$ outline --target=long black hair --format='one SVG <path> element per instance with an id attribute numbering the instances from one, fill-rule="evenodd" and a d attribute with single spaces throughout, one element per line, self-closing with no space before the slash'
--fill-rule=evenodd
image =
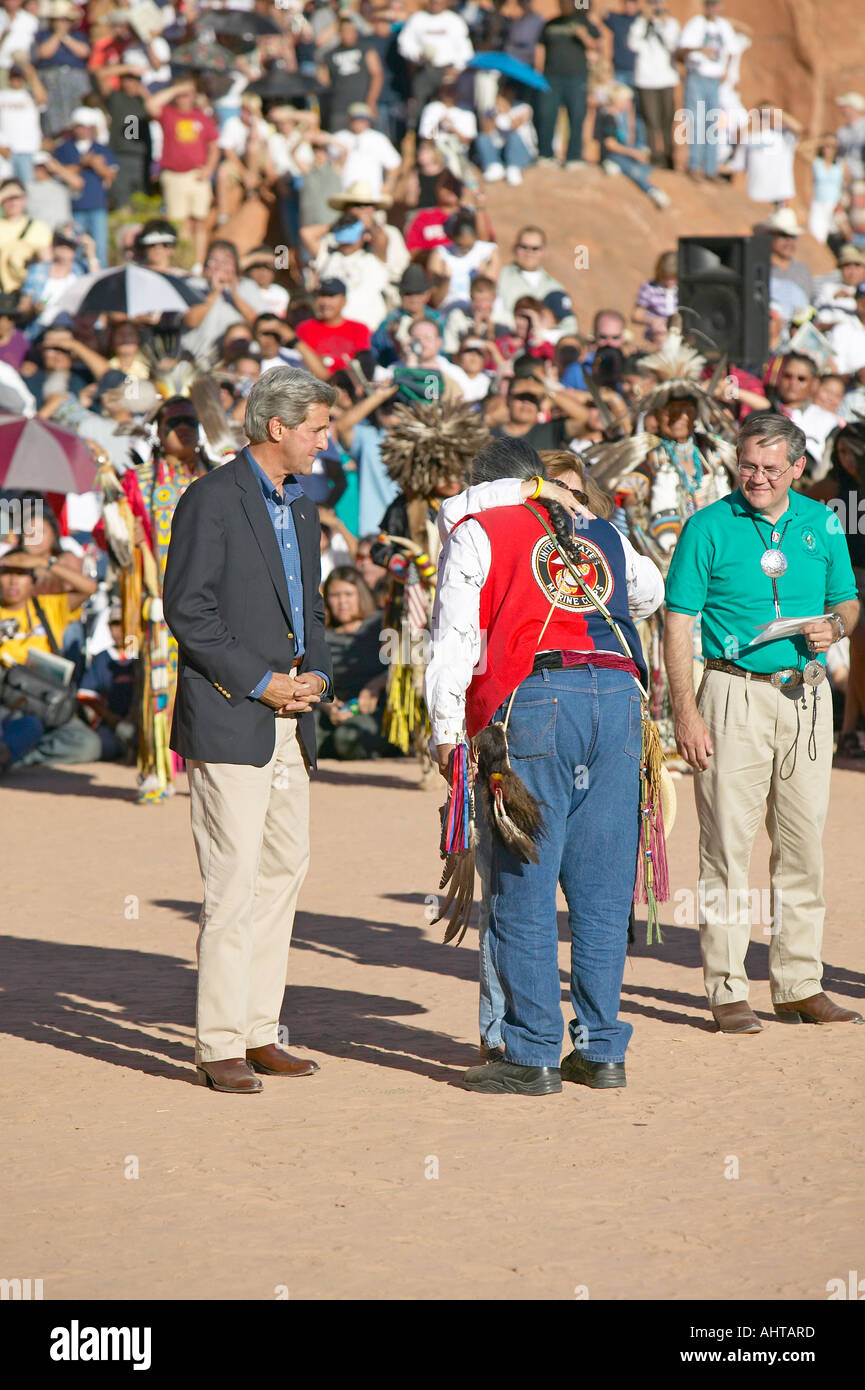
<path id="1" fill-rule="evenodd" d="M 546 479 L 548 475 L 545 464 L 540 454 L 522 438 L 504 435 L 493 439 L 482 448 L 472 461 L 470 475 L 473 484 L 495 481 L 506 478 L 525 480 L 539 476 Z M 559 549 L 575 564 L 582 563 L 582 557 L 574 540 L 570 515 L 560 503 L 539 497 L 534 504 L 547 512 Z M 584 494 L 578 494 L 583 502 L 587 500 Z"/>

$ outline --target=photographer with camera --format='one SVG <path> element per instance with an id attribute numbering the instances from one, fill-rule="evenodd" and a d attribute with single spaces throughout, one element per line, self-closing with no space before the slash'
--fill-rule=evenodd
<path id="1" fill-rule="evenodd" d="M 78 571 L 76 557 L 54 556 L 46 563 L 41 555 L 30 554 L 20 542 L 0 559 L 0 771 L 13 764 L 98 762 L 102 753 L 99 737 L 78 718 L 75 685 L 63 685 L 26 666 L 30 652 L 44 652 L 59 658 L 65 632 L 86 599 L 94 593 L 98 584 Z M 49 579 L 62 586 L 62 592 L 36 595 L 35 588 Z M 27 718 L 25 731 L 19 726 Z"/>
<path id="2" fill-rule="evenodd" d="M 674 60 L 681 30 L 678 21 L 667 12 L 664 0 L 650 0 L 647 14 L 638 14 L 628 32 L 626 44 L 635 56 L 633 79 L 639 114 L 644 124 L 653 165 L 674 169 L 673 150 L 673 122 L 675 110 L 675 95 L 680 79 Z"/>

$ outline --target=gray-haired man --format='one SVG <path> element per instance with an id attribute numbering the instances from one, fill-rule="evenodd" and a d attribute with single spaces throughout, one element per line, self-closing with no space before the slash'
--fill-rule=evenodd
<path id="1" fill-rule="evenodd" d="M 324 447 L 335 389 L 299 369 L 273 368 L 251 389 L 245 423 L 250 447 L 188 489 L 175 513 L 164 584 L 164 612 L 180 648 L 171 748 L 187 760 L 193 832 L 204 888 L 199 937 L 196 1060 L 202 1080 L 217 1090 L 242 1094 L 262 1089 L 255 1072 L 285 1076 L 308 1075 L 318 1069 L 313 1061 L 294 1057 L 276 1044 L 295 906 L 309 860 L 309 768 L 315 765 L 314 704 L 329 696 L 331 671 L 320 592 L 320 527 L 316 511 L 294 476 L 309 473 L 317 453 Z"/>
<path id="2" fill-rule="evenodd" d="M 824 913 L 822 836 L 828 805 L 833 748 L 832 703 L 825 681 L 825 653 L 830 645 L 855 625 L 860 611 L 846 541 L 834 512 L 790 489 L 806 465 L 804 431 L 780 413 L 752 412 L 740 431 L 738 444 L 739 488 L 689 517 L 682 530 L 666 583 L 665 651 L 679 752 L 695 770 L 695 794 L 700 824 L 699 918 L 705 985 L 718 1030 L 733 1033 L 758 1033 L 762 1027 L 749 1005 L 745 959 L 750 937 L 749 864 L 756 830 L 764 815 L 772 844 L 770 867 L 773 909 L 769 940 L 769 971 L 772 1001 L 778 1020 L 795 1023 L 862 1022 L 860 1014 L 840 1008 L 821 990 L 821 954 Z M 696 615 L 702 614 L 702 644 L 706 670 L 695 700 L 693 685 L 693 632 Z M 756 642 L 759 629 L 779 618 L 800 620 L 794 633 Z"/>

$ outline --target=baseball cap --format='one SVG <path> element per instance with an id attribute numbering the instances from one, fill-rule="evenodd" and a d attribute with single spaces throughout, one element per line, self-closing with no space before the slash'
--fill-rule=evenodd
<path id="1" fill-rule="evenodd" d="M 336 277 L 330 277 L 320 281 L 315 293 L 318 295 L 331 296 L 342 296 L 346 295 L 346 285 L 342 280 Z"/>
<path id="2" fill-rule="evenodd" d="M 372 119 L 372 114 L 371 109 L 368 104 L 361 102 L 356 102 L 349 105 L 347 113 L 349 119 L 359 118 Z"/>
<path id="3" fill-rule="evenodd" d="M 848 106 L 861 112 L 865 112 L 865 98 L 861 93 L 849 92 L 837 97 L 835 104 L 839 106 Z"/>
<path id="4" fill-rule="evenodd" d="M 85 106 L 80 106 L 73 111 L 69 123 L 72 126 L 78 125 L 95 126 L 100 123 L 100 115 L 94 108 Z"/>
<path id="5" fill-rule="evenodd" d="M 552 291 L 545 296 L 543 304 L 550 309 L 558 321 L 571 314 L 573 309 L 571 298 L 564 291 Z"/>
<path id="6" fill-rule="evenodd" d="M 429 282 L 425 271 L 422 266 L 416 263 L 408 265 L 399 282 L 399 290 L 401 294 L 408 295 L 424 293 L 430 288 Z"/>
<path id="7" fill-rule="evenodd" d="M 98 399 L 107 392 L 124 385 L 127 380 L 127 376 L 122 370 L 116 369 L 110 369 L 98 379 L 95 395 Z"/>
<path id="8" fill-rule="evenodd" d="M 852 264 L 859 265 L 865 265 L 865 251 L 852 244 L 847 244 L 842 247 L 839 252 L 837 257 L 839 266 L 843 266 Z"/>

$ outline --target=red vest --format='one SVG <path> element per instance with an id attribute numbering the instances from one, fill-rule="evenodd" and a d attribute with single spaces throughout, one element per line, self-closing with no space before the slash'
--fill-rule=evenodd
<path id="1" fill-rule="evenodd" d="M 481 656 L 466 695 L 466 730 L 470 738 L 486 726 L 499 706 L 531 672 L 537 650 L 567 651 L 618 650 L 617 640 L 584 593 L 572 582 L 555 546 L 534 514 L 525 506 L 490 509 L 471 518 L 488 534 L 492 553 L 490 572 L 480 594 Z M 594 521 L 578 534 L 577 543 L 587 562 L 580 568 L 584 580 L 623 627 L 628 643 L 639 652 L 639 644 L 631 641 L 623 545 L 616 531 L 608 522 Z M 541 638 L 557 587 L 561 597 Z"/>

